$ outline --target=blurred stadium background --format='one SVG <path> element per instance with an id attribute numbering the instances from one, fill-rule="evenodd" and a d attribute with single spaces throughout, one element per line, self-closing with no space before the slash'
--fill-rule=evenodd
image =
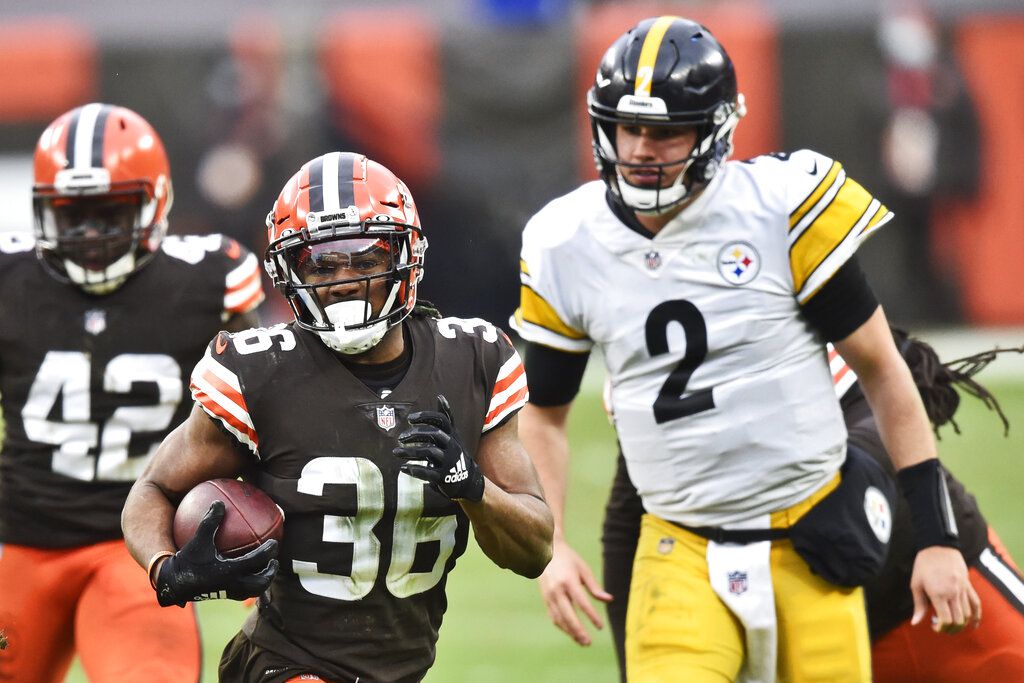
<path id="1" fill-rule="evenodd" d="M 169 148 L 176 191 L 172 233 L 226 232 L 260 253 L 265 245 L 263 219 L 283 182 L 307 159 L 330 149 L 355 149 L 381 161 L 409 182 L 431 241 L 423 294 L 449 315 L 480 316 L 502 325 L 516 304 L 519 234 L 525 220 L 546 202 L 593 175 L 583 98 L 603 48 L 637 19 L 656 14 L 682 14 L 704 22 L 730 50 L 750 112 L 737 132 L 737 157 L 809 147 L 834 157 L 897 213 L 897 220 L 863 249 L 865 267 L 892 320 L 934 342 L 947 360 L 992 346 L 1024 344 L 1024 70 L 1024 9 L 1018 0 L 857 0 L 841 4 L 806 0 L 687 2 L 606 2 L 575 0 L 436 0 L 425 2 L 326 0 L 122 3 L 111 0 L 38 0 L 0 5 L 0 204 L 0 229 L 30 230 L 31 155 L 37 136 L 52 118 L 75 105 L 99 99 L 132 107 L 153 123 Z M 451 606 L 430 681 L 611 681 L 615 679 L 608 637 L 580 651 L 549 624 L 534 585 L 497 570 L 472 549 L 450 580 Z M 1020 490 L 1024 489 L 1024 360 L 1006 357 L 979 378 L 997 394 L 1015 427 L 1004 439 L 997 419 L 971 400 L 963 408 L 963 437 L 944 431 L 941 454 L 973 490 L 1018 560 L 1024 559 Z M 596 566 L 598 525 L 613 463 L 613 437 L 598 407 L 599 374 L 591 368 L 586 391 L 573 415 L 575 457 L 569 534 Z M 218 653 L 244 614 L 240 605 L 217 603 L 200 606 L 211 681 Z M 285 317 L 281 300 L 272 294 L 262 313 L 268 323 Z"/>

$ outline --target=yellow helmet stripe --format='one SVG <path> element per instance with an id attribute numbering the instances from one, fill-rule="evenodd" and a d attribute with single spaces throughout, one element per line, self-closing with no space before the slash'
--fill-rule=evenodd
<path id="1" fill-rule="evenodd" d="M 674 16 L 662 16 L 657 19 L 649 30 L 643 44 L 637 67 L 634 95 L 641 97 L 649 97 L 651 93 L 651 83 L 658 54 L 664 35 L 671 24 L 680 17 Z"/>

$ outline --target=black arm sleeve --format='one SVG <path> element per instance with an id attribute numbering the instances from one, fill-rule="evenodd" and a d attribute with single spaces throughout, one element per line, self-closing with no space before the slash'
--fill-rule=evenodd
<path id="1" fill-rule="evenodd" d="M 549 407 L 565 405 L 572 401 L 579 391 L 590 353 L 575 353 L 567 352 L 527 341 L 524 363 L 529 387 L 530 403 L 542 407 Z"/>
<path id="2" fill-rule="evenodd" d="M 834 342 L 844 339 L 866 322 L 878 307 L 878 302 L 863 272 L 855 255 L 849 259 L 821 289 L 802 305 L 802 312 L 827 341 Z"/>

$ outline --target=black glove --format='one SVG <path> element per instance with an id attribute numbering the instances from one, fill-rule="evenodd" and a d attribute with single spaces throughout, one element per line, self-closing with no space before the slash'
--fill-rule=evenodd
<path id="1" fill-rule="evenodd" d="M 465 452 L 455 428 L 449 404 L 444 395 L 437 395 L 439 411 L 422 411 L 411 413 L 408 418 L 410 427 L 399 435 L 398 440 L 401 446 L 393 450 L 394 455 L 406 461 L 400 467 L 400 471 L 427 482 L 443 495 L 453 500 L 462 499 L 477 502 L 483 498 L 484 478 L 473 458 Z"/>
<path id="2" fill-rule="evenodd" d="M 223 558 L 215 547 L 214 538 L 225 513 L 224 502 L 216 500 L 211 505 L 192 538 L 179 551 L 162 562 L 155 582 L 159 604 L 164 607 L 172 605 L 184 607 L 187 602 L 223 598 L 242 600 L 262 594 L 269 586 L 277 572 L 277 540 L 268 540 L 255 549 L 237 558 Z"/>

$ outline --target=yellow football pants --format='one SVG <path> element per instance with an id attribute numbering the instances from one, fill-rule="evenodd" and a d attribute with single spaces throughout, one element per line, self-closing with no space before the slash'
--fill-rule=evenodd
<path id="1" fill-rule="evenodd" d="M 711 587 L 706 557 L 707 541 L 660 518 L 644 514 L 634 566 L 626 624 L 626 665 L 629 682 L 668 682 L 719 683 L 734 680 L 742 669 L 745 653 L 744 628 Z M 784 683 L 870 681 L 870 644 L 862 589 L 842 589 L 814 575 L 787 539 L 771 543 L 770 563 L 778 627 L 778 680 Z M 788 527 L 838 484 L 838 477 L 804 502 L 772 515 L 772 527 Z"/>

